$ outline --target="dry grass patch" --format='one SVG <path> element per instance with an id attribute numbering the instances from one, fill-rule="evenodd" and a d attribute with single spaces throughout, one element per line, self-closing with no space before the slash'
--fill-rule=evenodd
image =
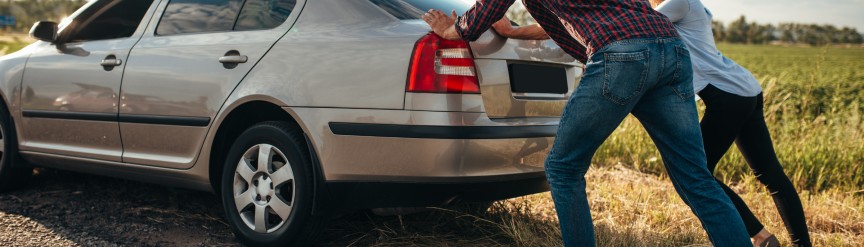
<path id="1" fill-rule="evenodd" d="M 561 246 L 561 239 L 550 193 L 535 195 L 498 202 L 486 214 L 474 215 L 446 209 L 436 209 L 431 212 L 412 215 L 387 217 L 373 216 L 367 213 L 358 213 L 336 221 L 324 236 L 328 241 L 320 244 L 328 246 Z M 622 166 L 610 167 L 596 167 L 588 173 L 588 190 L 599 246 L 699 246 L 708 244 L 707 238 L 698 221 L 676 193 L 668 179 L 638 172 Z M 831 190 L 813 194 L 805 190 L 801 194 L 814 242 L 818 246 L 861 246 L 864 241 L 864 195 L 837 190 Z M 751 177 L 746 177 L 743 183 L 733 186 L 750 205 L 754 212 L 772 232 L 776 233 L 782 242 L 789 243 L 788 236 L 767 191 Z"/>

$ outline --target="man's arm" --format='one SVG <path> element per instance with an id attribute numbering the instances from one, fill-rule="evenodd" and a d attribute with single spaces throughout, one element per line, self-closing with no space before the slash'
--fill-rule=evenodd
<path id="1" fill-rule="evenodd" d="M 508 38 L 528 40 L 545 40 L 550 38 L 540 25 L 536 24 L 522 27 L 514 27 L 508 18 L 504 17 L 493 24 L 492 27 L 496 32 L 503 36 Z M 446 39 L 456 40 L 461 38 L 454 25 L 458 17 L 454 10 L 449 17 L 442 12 L 437 10 L 432 10 L 422 18 L 427 21 L 436 33 L 440 36 Z"/>
<path id="2" fill-rule="evenodd" d="M 509 8 L 516 0 L 482 0 L 476 2 L 474 6 L 463 15 L 457 18 L 455 24 L 450 27 L 445 27 L 445 25 L 447 17 L 443 12 L 431 10 L 422 18 L 432 27 L 434 32 L 443 38 L 448 39 L 462 39 L 470 41 L 476 40 L 482 33 L 486 31 L 497 21 L 501 19 Z M 443 13 L 444 18 L 440 18 Z"/>
<path id="3" fill-rule="evenodd" d="M 501 35 L 508 38 L 528 40 L 545 40 L 550 38 L 543 28 L 538 24 L 531 25 L 518 27 L 513 27 L 509 19 L 505 17 L 493 24 L 493 29 Z"/>

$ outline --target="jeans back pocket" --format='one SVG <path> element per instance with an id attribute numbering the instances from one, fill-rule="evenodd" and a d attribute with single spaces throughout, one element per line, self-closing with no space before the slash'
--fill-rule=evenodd
<path id="1" fill-rule="evenodd" d="M 685 100 L 691 100 L 695 97 L 693 81 L 693 70 L 690 52 L 687 47 L 683 45 L 675 45 L 676 54 L 676 69 L 673 78 L 673 80 L 669 85 L 678 96 Z"/>
<path id="2" fill-rule="evenodd" d="M 620 53 L 604 53 L 604 69 L 605 71 L 603 89 L 603 94 L 605 98 L 619 105 L 625 105 L 633 98 L 644 92 L 644 89 L 649 67 L 649 50 L 644 51 Z"/>

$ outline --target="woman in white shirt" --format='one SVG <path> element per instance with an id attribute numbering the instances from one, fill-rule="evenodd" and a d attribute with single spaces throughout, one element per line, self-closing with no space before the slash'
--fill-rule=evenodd
<path id="1" fill-rule="evenodd" d="M 793 246 L 810 246 L 811 244 L 802 206 L 796 190 L 784 172 L 776 156 L 771 139 L 763 115 L 763 102 L 761 86 L 752 74 L 747 70 L 721 54 L 716 47 L 712 31 L 712 13 L 698 0 L 650 0 L 655 9 L 665 15 L 672 21 L 691 53 L 694 75 L 694 87 L 706 105 L 706 111 L 701 123 L 704 144 L 707 157 L 708 168 L 713 172 L 718 162 L 731 146 L 734 141 L 759 180 L 768 188 L 790 235 Z M 717 180 L 726 193 L 732 200 L 745 223 L 755 246 L 779 246 L 779 242 L 759 221 L 753 214 L 743 200 L 723 183 Z"/>

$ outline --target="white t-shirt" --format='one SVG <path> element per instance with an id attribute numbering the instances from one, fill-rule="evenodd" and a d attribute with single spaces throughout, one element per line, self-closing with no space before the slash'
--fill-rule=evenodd
<path id="1" fill-rule="evenodd" d="M 755 96 L 762 92 L 762 88 L 752 73 L 725 56 L 717 49 L 712 31 L 712 13 L 698 0 L 666 0 L 655 9 L 667 16 L 672 22 L 690 51 L 694 73 L 694 89 L 698 92 L 702 90 L 709 84 L 714 86 L 723 91 L 745 97 Z"/>

